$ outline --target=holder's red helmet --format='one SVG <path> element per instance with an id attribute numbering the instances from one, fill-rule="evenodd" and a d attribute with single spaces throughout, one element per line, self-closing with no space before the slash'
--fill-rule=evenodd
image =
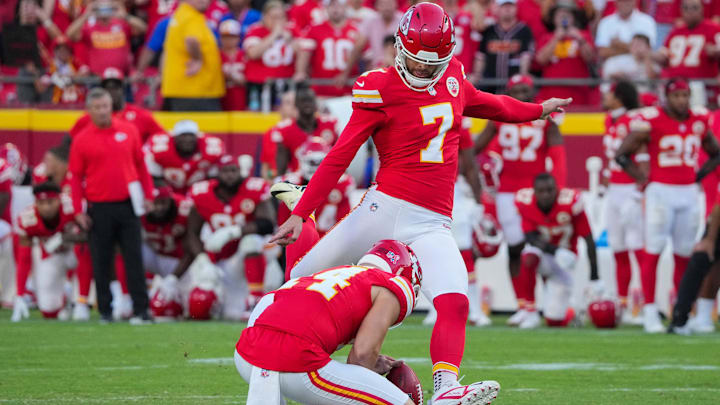
<path id="1" fill-rule="evenodd" d="M 598 300 L 590 303 L 588 310 L 589 316 L 593 324 L 598 328 L 614 328 L 617 326 L 619 313 L 616 302 L 610 300 Z"/>
<path id="2" fill-rule="evenodd" d="M 407 10 L 400 22 L 396 35 L 396 45 L 397 53 L 395 61 L 395 66 L 405 84 L 413 90 L 421 92 L 428 89 L 438 82 L 447 68 L 453 56 L 455 45 L 454 29 L 452 21 L 442 7 L 433 3 L 421 2 Z M 422 78 L 412 75 L 406 66 L 406 62 L 408 58 L 416 62 L 436 67 L 430 78 Z"/>
<path id="3" fill-rule="evenodd" d="M 359 260 L 359 264 L 368 264 L 383 270 L 392 274 L 401 276 L 408 280 L 412 287 L 416 299 L 419 293 L 422 280 L 422 272 L 417 257 L 410 247 L 403 243 L 395 240 L 380 240 L 374 244 L 372 248 Z"/>

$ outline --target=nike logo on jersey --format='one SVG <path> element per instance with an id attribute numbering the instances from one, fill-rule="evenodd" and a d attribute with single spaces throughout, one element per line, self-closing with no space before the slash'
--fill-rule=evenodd
<path id="1" fill-rule="evenodd" d="M 364 87 L 364 84 L 366 83 L 362 82 L 357 82 L 357 85 L 360 87 Z"/>

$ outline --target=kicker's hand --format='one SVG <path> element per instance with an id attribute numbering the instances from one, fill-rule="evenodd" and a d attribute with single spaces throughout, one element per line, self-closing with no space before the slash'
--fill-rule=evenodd
<path id="1" fill-rule="evenodd" d="M 278 229 L 278 230 L 269 241 L 269 243 L 276 243 L 280 245 L 285 246 L 294 242 L 297 240 L 301 232 L 303 224 L 302 218 L 296 215 L 291 215 Z"/>
<path id="2" fill-rule="evenodd" d="M 571 98 L 564 99 L 556 98 L 551 98 L 542 102 L 543 111 L 541 119 L 547 119 L 552 113 L 559 112 L 564 112 L 563 107 L 568 106 L 574 100 Z"/>

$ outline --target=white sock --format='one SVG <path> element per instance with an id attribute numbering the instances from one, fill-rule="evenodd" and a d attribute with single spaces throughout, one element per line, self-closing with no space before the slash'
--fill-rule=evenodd
<path id="1" fill-rule="evenodd" d="M 712 318 L 712 311 L 715 304 L 715 300 L 706 298 L 698 298 L 696 306 L 697 311 L 696 314 L 696 318 L 704 323 L 712 323 L 711 316 Z"/>
<path id="2" fill-rule="evenodd" d="M 479 293 L 476 282 L 472 280 L 469 284 L 468 289 L 469 315 L 469 319 L 472 320 L 478 319 L 480 316 L 481 307 Z"/>
<path id="3" fill-rule="evenodd" d="M 434 373 L 433 374 L 434 392 L 438 392 L 442 388 L 448 385 L 451 385 L 457 382 L 457 376 L 455 373 L 445 370 L 439 370 Z"/>

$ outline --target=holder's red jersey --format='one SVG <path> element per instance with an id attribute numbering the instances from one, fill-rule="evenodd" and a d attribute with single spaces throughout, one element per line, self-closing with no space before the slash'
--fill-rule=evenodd
<path id="1" fill-rule="evenodd" d="M 686 185 L 694 183 L 695 179 L 699 152 L 704 137 L 708 134 L 709 127 L 709 112 L 704 108 L 692 108 L 687 119 L 681 122 L 670 118 L 662 107 L 647 107 L 640 110 L 630 123 L 631 131 L 649 132 L 648 151 L 650 162 L 649 181 L 670 184 Z"/>
<path id="2" fill-rule="evenodd" d="M 187 228 L 187 220 L 193 205 L 193 201 L 177 194 L 172 196 L 177 210 L 175 216 L 166 222 L 160 223 L 150 221 L 146 215 L 141 218 L 143 229 L 144 240 L 152 250 L 161 255 L 178 258 L 182 258 L 184 254 L 183 245 L 183 240 L 186 234 Z"/>
<path id="3" fill-rule="evenodd" d="M 163 177 L 176 193 L 185 195 L 194 183 L 207 179 L 220 158 L 225 152 L 224 142 L 219 138 L 206 135 L 197 136 L 197 151 L 188 158 L 181 157 L 176 150 L 173 137 L 163 132 L 152 136 L 145 145 L 145 160 L 150 174 L 154 177 Z"/>
<path id="4" fill-rule="evenodd" d="M 626 172 L 622 168 L 615 160 L 616 152 L 629 132 L 629 124 L 631 119 L 629 114 L 626 113 L 617 118 L 613 118 L 611 114 L 607 114 L 605 122 L 606 131 L 603 137 L 603 143 L 607 160 L 607 168 L 609 172 L 609 182 L 613 184 L 632 184 L 636 181 Z"/>
<path id="5" fill-rule="evenodd" d="M 190 192 L 190 196 L 198 213 L 209 225 L 212 231 L 226 226 L 235 225 L 241 226 L 255 219 L 255 209 L 257 205 L 270 198 L 270 184 L 262 178 L 248 177 L 240 185 L 237 192 L 228 203 L 218 198 L 215 190 L 218 186 L 218 180 L 203 181 L 193 184 Z M 217 261 L 231 256 L 236 252 L 239 240 L 236 240 L 227 244 L 218 254 L 214 256 Z"/>
<path id="6" fill-rule="evenodd" d="M 330 22 L 326 21 L 317 25 L 311 26 L 300 41 L 300 46 L 304 50 L 312 53 L 309 77 L 313 79 L 333 79 L 347 68 L 348 59 L 360 35 L 358 30 L 353 22 L 346 20 L 337 30 Z M 351 93 L 351 86 L 345 86 L 338 88 L 333 85 L 316 85 L 312 87 L 319 96 L 340 96 Z M 357 76 L 357 67 L 351 71 L 351 76 Z"/>
<path id="7" fill-rule="evenodd" d="M 155 134 L 164 132 L 164 130 L 157 122 L 149 111 L 132 104 L 126 103 L 124 109 L 113 113 L 113 117 L 122 120 L 131 124 L 136 128 L 141 138 L 141 142 L 145 142 L 151 136 Z M 82 131 L 91 121 L 90 115 L 86 113 L 78 119 L 69 132 L 70 136 L 73 137 Z"/>
<path id="8" fill-rule="evenodd" d="M 318 233 L 321 237 L 330 230 L 333 226 L 347 215 L 351 209 L 350 196 L 355 187 L 355 182 L 352 176 L 344 173 L 337 184 L 329 193 L 326 201 L 319 207 L 315 210 L 315 222 Z M 305 185 L 309 182 L 298 172 L 292 172 L 282 176 L 281 180 L 300 185 Z M 290 212 L 284 204 L 280 204 L 278 211 L 278 223 L 283 223 L 289 217 Z"/>
<path id="9" fill-rule="evenodd" d="M 668 66 L 662 70 L 662 76 L 669 78 L 675 77 L 696 78 L 715 78 L 718 74 L 718 62 L 706 53 L 705 47 L 709 45 L 715 46 L 720 45 L 720 27 L 708 20 L 704 20 L 696 26 L 692 28 L 684 26 L 674 28 L 667 37 L 664 44 L 664 50 L 668 52 Z"/>
<path id="10" fill-rule="evenodd" d="M 307 372 L 317 370 L 330 362 L 330 355 L 354 339 L 362 322 L 372 306 L 371 291 L 372 286 L 384 287 L 394 293 L 400 305 L 400 312 L 396 323 L 400 323 L 413 310 L 415 298 L 409 282 L 404 278 L 377 269 L 357 266 L 344 266 L 322 271 L 311 276 L 290 280 L 274 292 L 274 300 L 258 317 L 253 325 L 244 330 L 236 346 L 237 353 L 254 366 L 281 372 Z"/>
<path id="11" fill-rule="evenodd" d="M 496 129 L 496 135 L 489 145 L 489 150 L 496 152 L 501 156 L 503 161 L 502 170 L 499 175 L 500 181 L 498 192 L 515 192 L 523 188 L 532 187 L 534 178 L 539 174 L 547 171 L 546 162 L 550 148 L 547 141 L 547 134 L 550 121 L 546 120 L 537 120 L 530 122 L 517 124 L 494 122 Z"/>
<path id="12" fill-rule="evenodd" d="M 248 82 L 257 83 L 263 83 L 269 79 L 284 78 L 289 78 L 293 76 L 294 72 L 295 55 L 291 43 L 282 39 L 277 39 L 269 49 L 267 49 L 259 59 L 247 59 L 246 68 L 246 78 Z M 246 51 L 249 46 L 255 45 L 272 33 L 260 21 L 250 27 L 247 32 L 243 43 L 243 47 Z M 299 30 L 295 29 L 293 24 L 289 24 L 286 28 L 292 39 L 300 36 Z"/>
<path id="13" fill-rule="evenodd" d="M 577 252 L 577 237 L 585 237 L 591 234 L 591 229 L 582 204 L 580 193 L 571 189 L 560 189 L 555 204 L 549 213 L 545 213 L 538 208 L 537 201 L 532 188 L 525 188 L 516 193 L 515 203 L 522 219 L 522 227 L 524 233 L 539 231 L 545 241 L 557 246 Z"/>
<path id="14" fill-rule="evenodd" d="M 472 72 L 475 56 L 478 52 L 479 45 L 482 37 L 478 31 L 473 30 L 471 25 L 473 17 L 468 11 L 461 11 L 453 18 L 454 22 L 456 45 L 454 52 L 455 57 L 462 63 L 466 71 Z"/>
<path id="15" fill-rule="evenodd" d="M 360 76 L 354 85 L 352 99 L 353 113 L 337 143 L 323 161 L 293 213 L 305 219 L 322 203 L 365 141 L 372 136 L 380 158 L 380 167 L 376 179 L 379 191 L 447 216 L 451 216 L 458 161 L 459 131 L 463 116 L 513 122 L 524 122 L 538 119 L 542 113 L 542 106 L 538 104 L 524 103 L 507 96 L 497 96 L 476 90 L 466 78 L 461 63 L 453 57 L 443 75 L 431 90 L 418 91 L 408 88 L 394 66 L 367 72 Z"/>
<path id="16" fill-rule="evenodd" d="M 237 84 L 231 80 L 232 78 L 245 75 L 246 58 L 242 49 L 237 49 L 233 56 L 221 51 L 222 70 L 226 80 L 226 92 L 221 101 L 222 106 L 224 111 L 235 111 L 246 110 L 247 105 L 246 100 L 246 86 Z"/>
<path id="17" fill-rule="evenodd" d="M 294 171 L 298 170 L 298 162 L 296 154 L 297 149 L 311 137 L 319 137 L 326 141 L 329 145 L 334 145 L 338 138 L 335 128 L 337 124 L 337 120 L 331 116 L 319 115 L 316 119 L 316 129 L 311 133 L 306 132 L 298 126 L 296 120 L 284 120 L 280 122 L 274 127 L 276 131 L 271 134 L 273 142 L 284 145 L 290 152 L 290 160 L 288 164 L 288 171 Z"/>

